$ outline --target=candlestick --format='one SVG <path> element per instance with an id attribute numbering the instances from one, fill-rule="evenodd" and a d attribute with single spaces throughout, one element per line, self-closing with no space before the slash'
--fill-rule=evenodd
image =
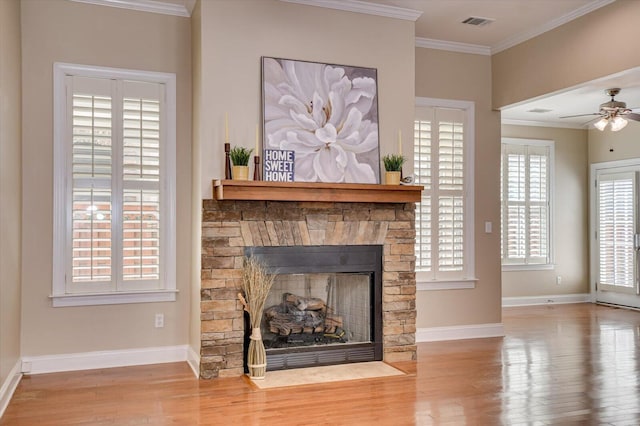
<path id="1" fill-rule="evenodd" d="M 232 178 L 232 173 L 230 155 L 230 146 L 229 142 L 224 144 L 225 156 L 225 179 L 229 180 L 230 179 Z"/>
<path id="2" fill-rule="evenodd" d="M 225 143 L 229 143 L 229 138 L 228 121 L 228 114 L 229 113 L 225 112 Z"/>
<path id="3" fill-rule="evenodd" d="M 255 157 L 254 155 L 254 175 L 253 179 L 254 181 L 258 181 L 261 180 L 260 173 L 260 156 L 256 155 Z"/>

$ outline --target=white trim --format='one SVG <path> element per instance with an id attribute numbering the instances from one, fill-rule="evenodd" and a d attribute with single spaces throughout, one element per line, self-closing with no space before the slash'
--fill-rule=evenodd
<path id="1" fill-rule="evenodd" d="M 477 279 L 469 279 L 465 280 L 454 280 L 448 281 L 444 280 L 432 281 L 418 281 L 416 284 L 416 290 L 419 291 L 451 290 L 468 289 L 475 289 L 476 285 Z"/>
<path id="2" fill-rule="evenodd" d="M 516 264 L 502 263 L 502 271 L 530 270 L 551 270 L 555 269 L 555 255 L 556 239 L 555 225 L 556 221 L 555 188 L 555 140 L 520 138 L 503 137 L 501 140 L 501 159 L 503 154 L 503 145 L 531 146 L 545 147 L 548 148 L 549 170 L 547 194 L 548 208 L 548 263 L 542 264 Z M 501 201 L 501 211 L 503 206 Z M 505 260 L 501 258 L 501 263 Z M 505 174 L 504 179 L 507 178 Z M 529 213 L 527 212 L 527 219 Z"/>
<path id="3" fill-rule="evenodd" d="M 49 296 L 52 302 L 52 307 L 84 306 L 91 305 L 129 304 L 134 303 L 169 302 L 175 301 L 178 290 L 163 290 L 159 291 L 122 292 L 105 293 L 53 295 Z"/>
<path id="4" fill-rule="evenodd" d="M 419 48 L 425 48 L 449 51 L 454 52 L 473 54 L 483 55 L 487 56 L 491 55 L 491 48 L 488 46 L 473 44 L 441 40 L 419 37 L 415 37 L 415 46 Z"/>
<path id="5" fill-rule="evenodd" d="M 37 356 L 23 356 L 24 373 L 35 374 L 107 368 L 166 363 L 188 361 L 188 345 L 180 345 L 178 346 L 169 346 L 107 351 L 103 351 Z"/>
<path id="6" fill-rule="evenodd" d="M 22 377 L 21 367 L 23 362 L 19 358 L 14 366 L 9 372 L 7 377 L 0 388 L 0 418 L 2 417 L 6 409 L 9 404 L 14 393 Z"/>
<path id="7" fill-rule="evenodd" d="M 609 4 L 616 0 L 596 0 L 574 10 L 569 13 L 554 19 L 532 30 L 517 34 L 502 41 L 491 47 L 491 54 L 495 54 L 547 32 L 552 30 L 580 17 Z"/>
<path id="8" fill-rule="evenodd" d="M 556 266 L 555 263 L 550 263 L 548 264 L 503 264 L 501 268 L 503 273 L 504 272 L 531 271 L 550 270 L 554 270 Z"/>
<path id="9" fill-rule="evenodd" d="M 430 342 L 450 340 L 473 339 L 478 338 L 501 337 L 505 336 L 503 323 L 489 323 L 487 324 L 479 324 L 455 326 L 420 328 L 416 330 L 416 342 Z"/>
<path id="10" fill-rule="evenodd" d="M 529 306 L 555 304 L 591 303 L 591 295 L 588 293 L 582 293 L 580 294 L 543 295 L 539 296 L 511 297 L 502 297 L 502 307 Z"/>
<path id="11" fill-rule="evenodd" d="M 89 305 L 175 301 L 177 284 L 176 279 L 176 131 L 176 75 L 172 73 L 136 70 L 56 62 L 53 66 L 54 80 L 54 170 L 53 188 L 54 206 L 53 270 L 52 297 L 54 307 Z M 71 228 L 71 216 L 68 212 L 68 200 L 69 158 L 67 148 L 61 150 L 61 146 L 66 146 L 67 90 L 66 79 L 69 75 L 117 80 L 129 80 L 164 85 L 162 102 L 164 106 L 161 120 L 165 127 L 163 131 L 164 141 L 161 154 L 162 175 L 160 185 L 162 222 L 160 230 L 165 236 L 160 248 L 161 262 L 161 282 L 164 288 L 153 291 L 124 291 L 108 293 L 103 290 L 91 293 L 89 289 L 81 294 L 71 294 L 67 287 L 67 258 L 70 239 L 68 232 Z"/>
<path id="12" fill-rule="evenodd" d="M 187 361 L 192 370 L 196 377 L 197 378 L 201 377 L 200 376 L 199 366 L 200 364 L 200 356 L 192 346 L 189 346 L 187 352 Z"/>
<path id="13" fill-rule="evenodd" d="M 103 6 L 120 8 L 132 10 L 184 17 L 190 17 L 193 9 L 193 2 L 190 2 L 188 6 L 177 4 L 151 0 L 70 0 L 75 2 Z"/>
<path id="14" fill-rule="evenodd" d="M 415 22 L 423 13 L 423 11 L 380 4 L 375 4 L 363 1 L 353 0 L 279 0 L 285 2 L 320 7 L 339 10 L 359 13 L 393 18 L 411 21 Z"/>

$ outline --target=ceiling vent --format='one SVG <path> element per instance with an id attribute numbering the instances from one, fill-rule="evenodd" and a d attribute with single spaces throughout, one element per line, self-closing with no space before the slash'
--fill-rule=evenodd
<path id="1" fill-rule="evenodd" d="M 469 17 L 462 21 L 463 24 L 466 24 L 476 26 L 484 26 L 489 24 L 495 21 L 495 19 L 490 18 L 476 17 L 472 17 L 474 16 L 470 17 Z"/>
<path id="2" fill-rule="evenodd" d="M 553 111 L 550 109 L 539 108 L 536 108 L 532 109 L 525 112 L 534 113 L 547 113 Z"/>

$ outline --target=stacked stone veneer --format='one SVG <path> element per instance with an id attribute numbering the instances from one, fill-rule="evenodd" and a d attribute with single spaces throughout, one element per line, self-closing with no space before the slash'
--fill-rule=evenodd
<path id="1" fill-rule="evenodd" d="M 415 329 L 416 312 L 415 307 L 415 203 L 385 204 L 371 203 L 229 201 L 203 200 L 201 292 L 201 344 L 200 375 L 202 379 L 243 375 L 243 357 L 244 323 L 242 307 L 237 296 L 240 286 L 245 247 L 258 246 L 366 245 L 383 245 L 383 352 L 385 361 L 416 360 Z"/>

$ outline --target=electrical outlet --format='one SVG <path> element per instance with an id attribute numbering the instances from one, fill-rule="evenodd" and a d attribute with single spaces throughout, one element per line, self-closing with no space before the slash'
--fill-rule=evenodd
<path id="1" fill-rule="evenodd" d="M 155 328 L 163 328 L 164 326 L 164 314 L 160 313 L 157 313 L 155 316 Z"/>
<path id="2" fill-rule="evenodd" d="M 556 275 L 556 284 L 559 285 L 562 283 L 562 278 L 559 274 L 557 277 Z"/>

